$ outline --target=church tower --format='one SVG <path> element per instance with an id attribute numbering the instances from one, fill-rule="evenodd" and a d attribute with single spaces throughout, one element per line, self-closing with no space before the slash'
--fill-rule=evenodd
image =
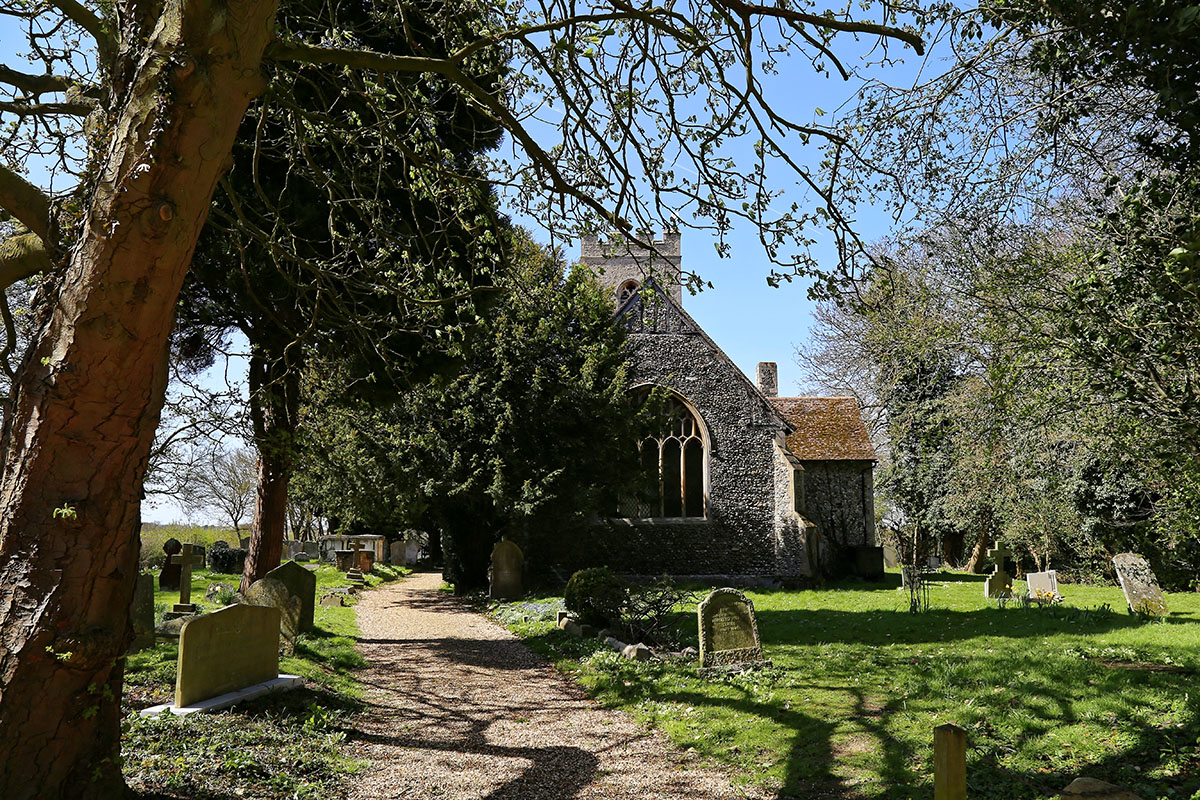
<path id="1" fill-rule="evenodd" d="M 668 230 L 661 239 L 653 239 L 654 251 L 618 238 L 601 240 L 596 236 L 582 236 L 581 263 L 590 268 L 601 285 L 610 289 L 615 303 L 619 308 L 649 277 L 666 290 L 676 303 L 681 303 L 681 264 L 680 233 Z"/>

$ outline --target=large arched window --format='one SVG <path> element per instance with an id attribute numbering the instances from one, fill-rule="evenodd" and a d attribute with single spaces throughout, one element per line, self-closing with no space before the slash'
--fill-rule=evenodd
<path id="1" fill-rule="evenodd" d="M 622 502 L 622 515 L 649 518 L 703 518 L 705 514 L 705 467 L 706 449 L 704 433 L 698 419 L 688 406 L 676 398 L 669 398 L 666 405 L 667 422 L 661 435 L 644 438 L 639 444 L 643 478 L 643 487 L 638 497 L 631 502 Z"/>

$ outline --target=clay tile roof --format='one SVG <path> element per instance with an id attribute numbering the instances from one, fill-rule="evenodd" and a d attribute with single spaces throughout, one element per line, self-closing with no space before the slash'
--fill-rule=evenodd
<path id="1" fill-rule="evenodd" d="M 788 448 L 800 461 L 835 460 L 875 460 L 875 454 L 855 399 L 851 397 L 777 397 L 771 399 L 777 410 L 795 429 L 786 439 Z"/>

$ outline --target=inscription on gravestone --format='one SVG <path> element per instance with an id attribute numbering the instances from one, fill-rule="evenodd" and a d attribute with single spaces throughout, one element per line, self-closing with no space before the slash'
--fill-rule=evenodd
<path id="1" fill-rule="evenodd" d="M 700 664 L 702 668 L 745 665 L 764 661 L 752 602 L 736 589 L 723 588 L 714 590 L 697 608 L 700 648 Z"/>
<path id="2" fill-rule="evenodd" d="M 1114 556 L 1113 563 L 1116 570 L 1130 611 L 1157 617 L 1164 617 L 1170 612 L 1161 589 L 1149 564 L 1144 557 L 1133 553 L 1123 553 Z"/>

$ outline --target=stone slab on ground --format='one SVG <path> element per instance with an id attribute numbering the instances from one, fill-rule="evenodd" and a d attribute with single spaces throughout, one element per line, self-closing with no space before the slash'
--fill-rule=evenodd
<path id="1" fill-rule="evenodd" d="M 272 680 L 244 688 L 186 706 L 176 706 L 170 703 L 153 706 L 138 712 L 142 717 L 149 717 L 168 712 L 177 716 L 185 716 L 195 713 L 212 713 L 272 693 L 302 687 L 305 681 L 299 676 L 282 674 Z"/>
<path id="2" fill-rule="evenodd" d="M 368 760 L 371 765 L 346 784 L 349 800 L 381 800 L 385 798 L 479 800 L 626 800 L 728 800 L 764 797 L 753 787 L 735 787 L 723 771 L 700 765 L 697 754 L 681 752 L 658 731 L 648 730 L 623 712 L 603 708 L 515 637 L 470 609 L 463 600 L 437 590 L 443 578 L 435 573 L 422 573 L 365 593 L 355 611 L 362 634 L 359 648 L 369 665 L 357 675 L 367 688 L 369 709 L 353 718 L 348 736 L 350 755 Z"/>

